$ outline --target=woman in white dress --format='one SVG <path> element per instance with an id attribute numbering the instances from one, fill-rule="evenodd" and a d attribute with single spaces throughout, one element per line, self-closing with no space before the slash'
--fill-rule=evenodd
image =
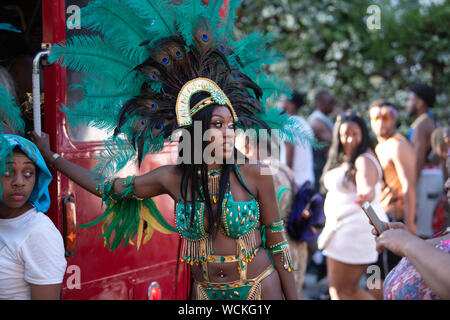
<path id="1" fill-rule="evenodd" d="M 381 190 L 382 170 L 374 152 L 367 127 L 363 119 L 355 113 L 344 113 L 338 117 L 333 134 L 333 139 L 321 180 L 322 185 L 327 191 L 324 206 L 326 218 L 326 225 L 319 239 L 319 245 L 327 259 L 327 273 L 329 285 L 329 291 L 331 299 L 373 299 L 372 295 L 366 290 L 359 287 L 360 278 L 367 270 L 368 265 L 376 263 L 378 257 L 375 240 L 371 232 L 372 226 L 360 206 L 365 200 L 371 202 L 372 206 L 379 206 L 379 199 Z M 380 209 L 379 219 L 387 222 L 387 217 Z"/>

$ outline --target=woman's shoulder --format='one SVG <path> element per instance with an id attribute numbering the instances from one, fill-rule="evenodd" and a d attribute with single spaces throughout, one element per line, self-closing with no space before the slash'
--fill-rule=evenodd
<path id="1" fill-rule="evenodd" d="M 21 231 L 15 239 L 16 250 L 24 250 L 24 248 L 33 248 L 37 245 L 44 247 L 63 246 L 63 240 L 60 231 L 56 227 L 52 220 L 45 214 L 33 208 L 33 212 L 29 212 L 30 216 L 25 222 L 21 224 Z"/>
<path id="2" fill-rule="evenodd" d="M 158 180 L 162 182 L 163 184 L 167 184 L 171 185 L 172 184 L 176 181 L 180 180 L 182 176 L 182 171 L 179 165 L 163 165 L 153 169 L 146 174 L 142 175 L 145 176 L 151 176 L 152 182 L 153 180 L 157 176 L 158 176 Z"/>
<path id="3" fill-rule="evenodd" d="M 368 150 L 357 157 L 355 161 L 355 166 L 356 170 L 373 170 L 377 172 L 378 172 L 378 176 L 381 178 L 383 174 L 381 166 L 377 157 L 373 151 L 372 150 Z"/>
<path id="4" fill-rule="evenodd" d="M 170 175 L 177 175 L 181 174 L 181 171 L 178 165 L 163 165 L 151 170 L 153 171 L 157 171 Z"/>
<path id="5" fill-rule="evenodd" d="M 31 226 L 29 231 L 30 235 L 37 236 L 44 236 L 50 234 L 57 235 L 61 235 L 59 231 L 56 227 L 52 220 L 44 213 L 36 210 L 36 211 L 31 222 L 32 222 Z"/>
<path id="6" fill-rule="evenodd" d="M 361 154 L 356 158 L 355 162 L 355 166 L 362 165 L 372 164 L 376 166 L 379 162 L 378 163 L 378 159 L 374 152 L 371 150 L 367 150 L 367 151 Z"/>
<path id="7" fill-rule="evenodd" d="M 237 166 L 239 170 L 243 175 L 248 176 L 251 178 L 255 178 L 255 179 L 268 175 L 269 172 L 270 174 L 270 167 L 266 164 L 264 162 L 258 161 L 256 162 L 247 162 L 242 164 L 238 164 Z"/>
<path id="8" fill-rule="evenodd" d="M 249 163 L 238 165 L 239 172 L 241 173 L 243 179 L 246 183 L 250 190 L 256 194 L 262 192 L 263 194 L 267 190 L 274 190 L 274 181 L 273 177 L 274 175 L 273 168 L 262 162 L 258 161 L 257 163 Z"/>

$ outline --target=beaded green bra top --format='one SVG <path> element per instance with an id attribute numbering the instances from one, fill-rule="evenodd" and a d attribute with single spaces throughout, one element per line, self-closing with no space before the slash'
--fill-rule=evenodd
<path id="1" fill-rule="evenodd" d="M 222 220 L 221 231 L 227 236 L 235 239 L 241 237 L 254 229 L 259 219 L 259 208 L 258 203 L 250 193 L 251 200 L 242 202 L 234 201 L 228 183 L 222 206 Z M 178 201 L 176 209 L 176 225 L 181 235 L 185 238 L 192 240 L 199 240 L 203 238 L 208 237 L 208 233 L 204 230 L 204 224 L 205 202 L 196 202 L 195 215 L 193 219 L 193 226 L 190 225 L 192 210 L 192 204 L 188 203 L 185 204 Z"/>
<path id="2" fill-rule="evenodd" d="M 236 239 L 238 251 L 235 257 L 241 257 L 241 260 L 250 261 L 256 253 L 256 239 L 253 231 L 255 230 L 260 216 L 259 205 L 254 196 L 249 192 L 251 200 L 238 202 L 233 199 L 229 184 L 228 182 L 222 204 L 222 214 L 221 218 L 222 222 L 220 229 L 223 234 L 231 238 Z M 175 219 L 177 228 L 179 233 L 184 240 L 182 250 L 182 260 L 192 265 L 197 264 L 206 263 L 212 259 L 210 255 L 214 255 L 214 251 L 212 247 L 212 240 L 210 236 L 206 231 L 204 225 L 205 203 L 202 201 L 196 201 L 193 222 L 191 226 L 192 208 L 192 203 L 181 203 L 181 196 L 176 205 L 176 215 Z M 248 189 L 237 166 L 236 167 L 237 171 L 245 187 Z"/>
<path id="3" fill-rule="evenodd" d="M 232 196 L 229 183 L 228 183 L 222 205 L 222 220 L 221 231 L 227 236 L 236 239 L 241 237 L 253 230 L 256 226 L 259 219 L 259 205 L 253 195 L 249 193 L 250 201 L 235 201 Z M 209 236 L 204 227 L 205 202 L 196 201 L 196 206 L 193 220 L 193 224 L 191 227 L 192 204 L 188 203 L 182 203 L 181 199 L 177 202 L 176 211 L 176 224 L 180 234 L 185 238 L 191 240 L 199 240 Z M 238 172 L 245 185 L 245 183 L 239 171 Z"/>

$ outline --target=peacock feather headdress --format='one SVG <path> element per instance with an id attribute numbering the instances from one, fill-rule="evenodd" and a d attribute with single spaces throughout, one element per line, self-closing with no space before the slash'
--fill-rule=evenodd
<path id="1" fill-rule="evenodd" d="M 151 0 L 95 0 L 81 10 L 82 26 L 90 30 L 93 36 L 77 35 L 53 47 L 48 61 L 59 63 L 66 67 L 86 74 L 81 84 L 84 99 L 74 106 L 63 108 L 69 123 L 86 125 L 109 130 L 111 137 L 106 143 L 107 151 L 101 158 L 96 169 L 101 174 L 117 172 L 137 154 L 139 164 L 148 152 L 159 152 L 175 130 L 191 124 L 193 114 L 200 109 L 214 103 L 228 105 L 242 129 L 255 128 L 279 129 L 283 139 L 293 143 L 312 139 L 304 131 L 300 124 L 278 109 L 269 107 L 268 101 L 283 90 L 283 84 L 275 77 L 269 77 L 263 71 L 263 65 L 279 60 L 280 56 L 267 48 L 268 37 L 258 33 L 253 33 L 237 41 L 233 40 L 234 13 L 241 0 L 185 0 L 181 1 Z M 202 89 L 207 96 L 192 107 L 189 97 Z M 186 90 L 190 86 L 194 91 Z"/>

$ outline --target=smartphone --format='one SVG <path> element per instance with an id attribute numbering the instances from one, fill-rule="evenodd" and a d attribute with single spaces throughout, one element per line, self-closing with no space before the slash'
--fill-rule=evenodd
<path id="1" fill-rule="evenodd" d="M 371 204 L 367 201 L 366 201 L 361 206 L 363 210 L 369 219 L 371 223 L 375 228 L 378 234 L 379 235 L 386 230 L 386 229 L 383 223 L 379 218 Z"/>

